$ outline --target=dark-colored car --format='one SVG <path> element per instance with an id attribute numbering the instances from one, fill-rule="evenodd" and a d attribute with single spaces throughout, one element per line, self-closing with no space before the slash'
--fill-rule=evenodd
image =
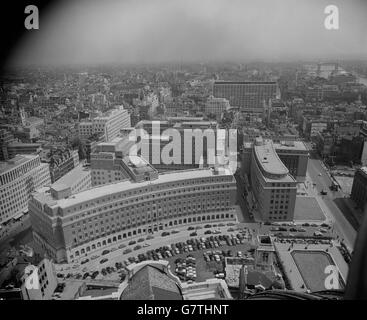
<path id="1" fill-rule="evenodd" d="M 102 264 L 108 261 L 108 260 L 109 259 L 105 258 L 101 260 L 100 259 L 100 264 Z"/>
<path id="2" fill-rule="evenodd" d="M 168 236 L 171 234 L 168 232 L 164 232 L 160 235 L 163 236 Z"/>
<path id="3" fill-rule="evenodd" d="M 106 254 L 110 253 L 110 250 L 104 250 L 102 253 L 102 255 L 106 255 Z"/>
<path id="4" fill-rule="evenodd" d="M 136 244 L 136 241 L 133 240 L 131 241 L 127 244 L 132 245 Z"/>
<path id="5" fill-rule="evenodd" d="M 211 230 L 207 230 L 203 233 L 206 234 L 211 234 L 213 232 Z"/>

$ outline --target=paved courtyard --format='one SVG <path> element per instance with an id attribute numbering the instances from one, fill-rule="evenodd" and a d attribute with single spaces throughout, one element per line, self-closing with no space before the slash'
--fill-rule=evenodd
<path id="1" fill-rule="evenodd" d="M 326 289 L 324 284 L 327 274 L 324 273 L 326 265 L 331 264 L 336 265 L 340 273 L 341 278 L 344 283 L 346 282 L 348 271 L 348 266 L 335 244 L 334 242 L 332 246 L 325 244 L 306 244 L 294 243 L 293 246 L 288 243 L 283 243 L 275 242 L 275 246 L 282 264 L 287 275 L 294 290 L 307 292 L 307 290 L 314 291 Z M 301 252 L 317 252 L 322 254 L 320 255 L 302 255 Z M 327 253 L 331 260 L 326 260 L 322 253 Z M 297 252 L 295 260 L 293 252 Z"/>

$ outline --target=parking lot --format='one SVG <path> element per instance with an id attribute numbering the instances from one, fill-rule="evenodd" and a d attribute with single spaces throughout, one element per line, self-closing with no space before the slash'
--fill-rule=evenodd
<path id="1" fill-rule="evenodd" d="M 107 252 L 97 260 L 100 267 L 93 270 L 85 268 L 82 272 L 72 269 L 67 272 L 63 272 L 58 274 L 60 278 L 95 279 L 121 280 L 125 277 L 126 273 L 125 267 L 131 264 L 147 260 L 159 260 L 164 259 L 169 261 L 173 274 L 176 268 L 175 262 L 179 259 L 184 260 L 190 255 L 196 260 L 195 271 L 195 278 L 191 279 L 181 276 L 182 280 L 202 281 L 213 277 L 213 272 L 222 272 L 224 257 L 236 255 L 238 251 L 245 252 L 253 247 L 251 243 L 252 239 L 252 233 L 247 229 L 236 232 L 232 227 L 226 229 L 231 231 L 231 235 L 225 234 L 220 234 L 219 230 L 211 230 L 207 224 L 207 228 L 203 227 L 201 238 L 192 236 L 184 241 L 175 242 L 149 250 L 143 251 L 144 247 L 140 248 L 139 253 L 133 254 L 136 252 L 130 247 L 124 250 L 122 258 L 126 259 L 121 259 L 113 264 L 108 258 L 102 258 L 108 256 Z M 216 251 L 217 261 L 211 252 Z M 207 257 L 208 261 L 205 260 L 205 254 Z M 135 244 L 129 245 L 134 246 Z"/>

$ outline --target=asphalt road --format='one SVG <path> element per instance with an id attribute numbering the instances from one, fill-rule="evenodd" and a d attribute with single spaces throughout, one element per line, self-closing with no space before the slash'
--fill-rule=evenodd
<path id="1" fill-rule="evenodd" d="M 343 197 L 343 194 L 339 192 L 332 192 L 329 188 L 332 182 L 332 181 L 327 172 L 324 168 L 321 160 L 315 159 L 310 158 L 308 164 L 308 172 L 313 182 L 316 183 L 315 189 L 316 189 L 319 195 L 322 190 L 328 191 L 328 194 L 324 196 L 323 195 L 321 200 L 323 201 L 333 216 L 335 220 L 334 225 L 334 229 L 337 234 L 343 239 L 344 239 L 345 243 L 349 248 L 353 249 L 356 236 L 356 231 L 345 217 L 334 201 L 337 198 Z M 318 175 L 321 173 L 321 176 Z"/>

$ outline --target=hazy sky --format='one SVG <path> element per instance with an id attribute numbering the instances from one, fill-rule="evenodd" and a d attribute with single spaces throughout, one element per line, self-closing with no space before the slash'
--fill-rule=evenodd
<path id="1" fill-rule="evenodd" d="M 67 64 L 72 63 L 124 63 L 147 62 L 235 60 L 244 61 L 257 59 L 272 60 L 336 58 L 354 57 L 367 59 L 367 1 L 361 0 L 166 0 L 107 0 L 103 1 L 87 0 L 59 1 L 46 12 L 40 12 L 40 30 L 28 31 L 13 57 L 13 62 L 20 63 Z M 330 31 L 325 29 L 324 24 L 325 17 L 324 8 L 331 4 L 338 5 L 340 29 Z"/>

